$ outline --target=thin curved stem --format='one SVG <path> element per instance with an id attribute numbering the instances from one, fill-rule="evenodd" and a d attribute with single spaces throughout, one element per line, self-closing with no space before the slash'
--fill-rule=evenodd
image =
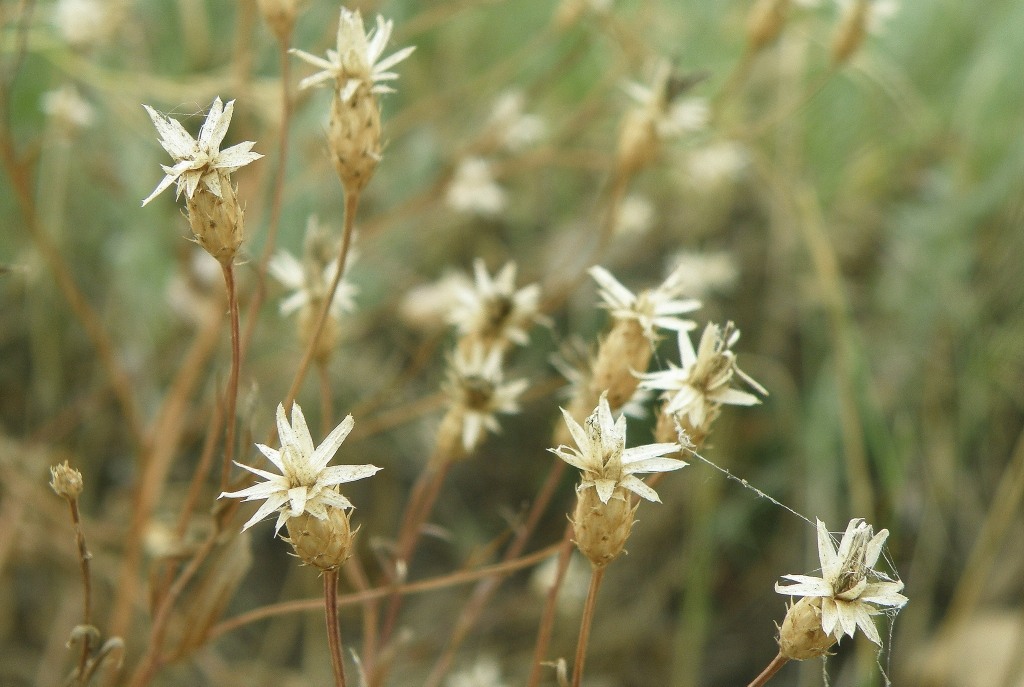
<path id="1" fill-rule="evenodd" d="M 498 575 L 506 575 L 521 569 L 528 568 L 550 557 L 563 544 L 559 543 L 540 550 L 516 560 L 482 567 L 474 570 L 465 570 L 443 576 L 404 585 L 398 587 L 388 586 L 377 587 L 338 598 L 338 607 L 364 603 L 369 600 L 381 599 L 395 592 L 404 595 L 428 592 L 477 581 L 482 578 Z M 324 601 L 318 598 L 284 602 L 261 607 L 222 621 L 211 628 L 208 634 L 210 642 L 222 635 L 254 622 L 290 613 L 308 611 L 319 609 Z"/>
<path id="2" fill-rule="evenodd" d="M 336 687 L 346 687 L 343 656 L 338 618 L 337 597 L 337 586 L 338 574 L 336 570 L 324 572 L 324 603 L 326 619 L 326 626 Z"/>
<path id="3" fill-rule="evenodd" d="M 528 687 L 536 687 L 540 684 L 542 669 L 551 639 L 557 607 L 557 600 L 559 592 L 564 581 L 573 550 L 572 536 L 573 528 L 571 523 L 566 526 L 562 541 L 556 546 L 559 550 L 559 556 L 555 579 L 548 592 L 538 629 L 530 675 L 528 682 Z"/>
<path id="4" fill-rule="evenodd" d="M 227 388 L 224 420 L 225 424 L 225 446 L 220 485 L 220 491 L 226 491 L 228 487 L 235 446 L 236 416 L 236 410 L 239 382 L 241 355 L 239 325 L 239 312 L 233 264 L 229 261 L 222 264 L 229 306 L 231 333 L 231 349 L 232 353 L 230 374 Z"/>
<path id="5" fill-rule="evenodd" d="M 761 687 L 767 683 L 789 660 L 780 653 L 773 660 L 747 687 Z"/>
<path id="6" fill-rule="evenodd" d="M 447 647 L 435 663 L 423 687 L 437 687 L 450 668 L 456 652 L 470 632 L 490 599 L 498 588 L 500 580 L 495 576 L 480 581 L 458 619 Z M 554 495 L 567 465 L 564 461 L 559 460 L 554 462 L 524 522 L 517 532 L 513 541 L 503 556 L 504 561 L 513 560 L 519 556 L 536 528 L 542 516 Z"/>
<path id="7" fill-rule="evenodd" d="M 359 194 L 351 193 L 345 196 L 344 230 L 334 276 L 327 292 L 313 331 L 290 388 L 283 403 L 287 411 L 296 397 L 316 352 L 322 332 L 329 314 L 330 306 L 334 299 L 335 294 L 344 274 L 352 236 L 355 218 L 359 203 Z"/>
<path id="8" fill-rule="evenodd" d="M 587 597 L 584 608 L 577 645 L 572 676 L 572 687 L 580 687 L 585 664 L 586 654 L 596 603 L 597 595 L 604 575 L 605 567 L 593 568 L 593 571 Z"/>
<path id="9" fill-rule="evenodd" d="M 281 80 L 281 120 L 278 138 L 277 163 L 272 184 L 270 214 L 266 240 L 256 269 L 256 288 L 247 311 L 246 328 L 241 348 L 244 355 L 252 338 L 257 320 L 257 315 L 266 297 L 266 275 L 269 263 L 276 246 L 276 239 L 279 229 L 283 203 L 283 191 L 290 140 L 290 124 L 293 108 L 289 85 L 291 69 L 287 44 L 281 43 L 280 48 Z"/>

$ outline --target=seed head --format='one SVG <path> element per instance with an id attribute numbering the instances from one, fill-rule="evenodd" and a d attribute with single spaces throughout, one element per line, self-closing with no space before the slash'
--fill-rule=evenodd
<path id="1" fill-rule="evenodd" d="M 872 528 L 859 518 L 851 519 L 837 551 L 825 525 L 819 520 L 817 524 L 818 546 L 822 578 L 803 575 L 783 575 L 785 579 L 797 583 L 786 586 L 776 583 L 776 591 L 781 594 L 806 597 L 820 602 L 820 625 L 824 634 L 838 641 L 846 634 L 852 637 L 858 627 L 876 645 L 881 645 L 881 640 L 870 615 L 881 613 L 880 608 L 889 608 L 894 612 L 906 604 L 907 598 L 900 593 L 904 584 L 898 580 L 893 580 L 874 569 L 888 534 L 887 529 L 874 534 Z"/>
<path id="2" fill-rule="evenodd" d="M 61 464 L 55 465 L 50 467 L 51 477 L 50 485 L 56 494 L 69 501 L 77 500 L 83 489 L 83 479 L 81 473 L 69 465 L 68 461 L 65 461 Z"/>

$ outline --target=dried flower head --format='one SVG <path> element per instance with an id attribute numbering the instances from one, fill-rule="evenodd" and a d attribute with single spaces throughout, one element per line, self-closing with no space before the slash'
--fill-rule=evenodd
<path id="1" fill-rule="evenodd" d="M 472 451 L 483 439 L 487 431 L 500 432 L 499 426 L 495 413 L 510 414 L 519 412 L 518 398 L 528 385 L 525 379 L 505 383 L 503 378 L 501 350 L 494 348 L 487 349 L 480 342 L 468 347 L 459 349 L 452 358 L 448 373 L 446 390 L 450 398 L 454 415 L 460 422 L 461 447 L 467 452 Z"/>
<path id="2" fill-rule="evenodd" d="M 874 569 L 889 533 L 884 529 L 874 535 L 872 528 L 860 518 L 851 519 L 837 551 L 824 523 L 819 520 L 817 524 L 817 541 L 822 577 L 784 574 L 783 578 L 797 583 L 786 586 L 776 583 L 776 591 L 781 594 L 821 599 L 821 627 L 824 633 L 838 641 L 844 634 L 852 637 L 858 627 L 876 645 L 881 645 L 881 639 L 870 616 L 881 612 L 880 608 L 899 610 L 908 600 L 901 592 L 903 584 Z"/>
<path id="3" fill-rule="evenodd" d="M 702 335 L 698 350 L 695 351 L 687 333 L 681 331 L 678 336 L 681 366 L 669 365 L 669 369 L 643 375 L 640 384 L 644 388 L 664 391 L 663 397 L 667 402 L 663 412 L 668 415 L 685 415 L 690 427 L 699 430 L 715 418 L 721 405 L 753 405 L 760 402 L 756 395 L 729 386 L 734 377 L 738 377 L 760 394 L 768 395 L 764 388 L 738 368 L 735 354 L 731 349 L 741 334 L 729 321 L 724 328 L 709 322 Z"/>
<path id="4" fill-rule="evenodd" d="M 85 48 L 102 43 L 113 34 L 119 22 L 121 13 L 117 3 L 106 0 L 59 0 L 53 8 L 52 21 L 63 39 L 72 47 Z"/>
<path id="5" fill-rule="evenodd" d="M 270 272 L 283 286 L 293 292 L 280 303 L 280 314 L 288 315 L 313 305 L 316 309 L 322 304 L 337 271 L 337 261 L 334 257 L 335 251 L 315 216 L 311 216 L 307 223 L 304 257 L 302 262 L 289 252 L 282 249 L 272 258 L 268 266 Z M 335 320 L 345 313 L 353 312 L 356 307 L 354 298 L 358 293 L 358 288 L 343 278 L 336 290 L 328 312 Z M 353 252 L 349 251 L 346 272 L 353 260 Z"/>
<path id="6" fill-rule="evenodd" d="M 480 657 L 471 665 L 452 674 L 446 682 L 447 687 L 507 687 L 508 683 L 502 677 L 500 666 L 494 657 L 485 655 Z"/>
<path id="7" fill-rule="evenodd" d="M 293 29 L 301 0 L 258 0 L 257 5 L 262 16 L 276 36 L 283 44 L 287 44 Z"/>
<path id="8" fill-rule="evenodd" d="M 785 25 L 790 6 L 792 0 L 757 0 L 752 6 L 747 18 L 747 34 L 748 52 L 756 53 L 775 41 L 780 34 Z"/>
<path id="9" fill-rule="evenodd" d="M 540 286 L 534 283 L 517 289 L 515 282 L 517 268 L 515 263 L 510 261 L 494 276 L 489 275 L 484 261 L 478 258 L 474 263 L 474 284 L 463 283 L 457 287 L 457 301 L 449 314 L 449 321 L 456 326 L 460 335 L 469 339 L 483 343 L 487 347 L 505 348 L 509 344 L 526 345 L 529 341 L 528 330 L 535 322 L 547 323 L 548 319 L 539 313 Z"/>
<path id="10" fill-rule="evenodd" d="M 77 499 L 83 490 L 83 479 L 81 473 L 69 465 L 68 461 L 65 461 L 61 464 L 55 465 L 50 468 L 51 477 L 50 486 L 56 494 L 69 501 L 73 501 Z"/>
<path id="11" fill-rule="evenodd" d="M 681 299 L 682 288 L 685 284 L 683 272 L 678 269 L 673 271 L 659 287 L 635 294 L 622 285 L 608 270 L 599 266 L 590 267 L 589 272 L 598 285 L 603 307 L 607 308 L 615 319 L 635 320 L 639 323 L 646 338 L 652 343 L 657 341 L 655 327 L 683 332 L 696 328 L 696 323 L 691 320 L 683 319 L 678 316 L 699 309 L 701 304 L 696 299 Z"/>
<path id="12" fill-rule="evenodd" d="M 546 126 L 542 118 L 525 112 L 525 97 L 522 92 L 509 90 L 501 93 L 494 103 L 487 126 L 489 131 L 493 132 L 502 146 L 512 152 L 520 151 L 538 142 L 546 134 Z"/>
<path id="13" fill-rule="evenodd" d="M 341 7 L 335 50 L 327 50 L 326 59 L 298 49 L 290 51 L 300 58 L 322 70 L 302 80 L 299 85 L 300 89 L 321 86 L 331 81 L 341 101 L 349 102 L 362 85 L 371 93 L 395 92 L 383 82 L 397 80 L 398 74 L 389 70 L 406 58 L 415 50 L 414 46 L 403 48 L 384 59 L 380 59 L 393 31 L 393 22 L 378 15 L 376 19 L 376 27 L 366 33 L 360 12 Z"/>
<path id="14" fill-rule="evenodd" d="M 832 40 L 831 53 L 832 63 L 838 65 L 847 61 L 860 47 L 868 33 L 877 33 L 898 10 L 898 4 L 893 0 L 837 0 L 842 15 Z"/>
<path id="15" fill-rule="evenodd" d="M 679 251 L 669 262 L 680 275 L 680 287 L 683 293 L 691 293 L 699 297 L 716 292 L 721 293 L 730 291 L 738 281 L 739 272 L 736 262 L 732 255 L 726 251 L 710 252 L 688 251 Z"/>
<path id="16" fill-rule="evenodd" d="M 243 527 L 243 531 L 278 510 L 278 516 L 275 530 L 276 534 L 289 518 L 295 518 L 307 513 L 320 520 L 328 519 L 328 508 L 353 509 L 350 501 L 338 492 L 337 485 L 369 477 L 381 469 L 372 465 L 327 465 L 353 428 L 354 421 L 351 415 L 347 416 L 324 440 L 319 446 L 315 447 L 300 407 L 293 402 L 291 424 L 287 419 L 283 405 L 279 405 L 277 411 L 277 426 L 281 448 L 276 450 L 261 444 L 255 445 L 282 474 L 278 475 L 256 468 L 236 463 L 240 467 L 268 480 L 239 491 L 222 493 L 220 497 L 243 498 L 247 501 L 264 499 L 265 501 Z"/>
<path id="17" fill-rule="evenodd" d="M 452 309 L 459 306 L 461 293 L 474 288 L 472 281 L 463 273 L 451 271 L 444 274 L 434 282 L 419 285 L 409 290 L 405 295 L 399 307 L 399 314 L 402 320 L 411 327 L 426 331 L 440 330 L 450 323 L 450 316 Z"/>
<path id="18" fill-rule="evenodd" d="M 161 114 L 147 105 L 143 105 L 160 134 L 160 143 L 176 162 L 171 167 L 163 166 L 165 177 L 142 203 L 143 207 L 173 183 L 177 183 L 177 196 L 185 191 L 186 198 L 191 199 L 201 185 L 218 197 L 223 196 L 224 186 L 230 184 L 229 174 L 263 156 L 250 150 L 255 143 L 251 141 L 242 142 L 222 151 L 219 148 L 226 134 L 233 112 L 234 101 L 229 101 L 225 106 L 218 96 L 212 104 L 197 139 L 193 138 L 177 120 Z"/>
<path id="19" fill-rule="evenodd" d="M 677 74 L 667 60 L 661 60 L 657 65 L 650 87 L 633 81 L 625 85 L 626 93 L 636 102 L 636 106 L 625 114 L 620 130 L 617 155 L 619 169 L 625 173 L 633 173 L 648 164 L 657 154 L 662 141 L 705 128 L 709 119 L 709 107 L 703 98 L 680 98 L 681 94 L 702 78 Z"/>
<path id="20" fill-rule="evenodd" d="M 684 461 L 664 456 L 678 452 L 681 448 L 677 443 L 662 443 L 626 448 L 626 419 L 624 414 L 614 421 L 606 396 L 602 395 L 597 407 L 581 427 L 564 408 L 562 414 L 577 447 L 560 446 L 549 450 L 583 473 L 577 489 L 578 493 L 593 487 L 602 503 L 608 503 L 616 489 L 620 487 L 650 501 L 661 502 L 657 493 L 634 475 L 680 469 L 686 465 Z"/>
<path id="21" fill-rule="evenodd" d="M 56 122 L 62 131 L 68 132 L 89 126 L 95 121 L 95 111 L 91 104 L 83 98 L 75 87 L 69 83 L 55 90 L 49 91 L 43 94 L 41 104 L 42 111 Z"/>
<path id="22" fill-rule="evenodd" d="M 646 197 L 635 194 L 631 194 L 624 197 L 620 205 L 615 219 L 614 232 L 616 236 L 625 236 L 636 237 L 645 234 L 652 228 L 655 218 L 655 208 L 652 202 Z"/>
<path id="23" fill-rule="evenodd" d="M 497 216 L 505 207 L 507 200 L 506 191 L 496 182 L 490 163 L 482 158 L 472 157 L 461 161 L 455 171 L 446 193 L 446 203 L 455 211 L 474 214 L 486 217 Z"/>

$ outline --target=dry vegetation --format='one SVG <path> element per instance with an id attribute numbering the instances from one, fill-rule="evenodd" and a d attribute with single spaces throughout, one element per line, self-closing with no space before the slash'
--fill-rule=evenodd
<path id="1" fill-rule="evenodd" d="M 0 685 L 144 685 L 721 686 L 747 684 L 775 657 L 788 599 L 774 588 L 784 574 L 822 577 L 823 598 L 798 604 L 782 630 L 783 664 L 770 685 L 1017 687 L 1024 685 L 1024 508 L 1024 202 L 1023 3 L 762 0 L 476 0 L 353 2 L 340 12 L 335 0 L 11 0 L 0 5 Z M 844 544 L 837 555 L 814 526 L 819 518 Z"/>

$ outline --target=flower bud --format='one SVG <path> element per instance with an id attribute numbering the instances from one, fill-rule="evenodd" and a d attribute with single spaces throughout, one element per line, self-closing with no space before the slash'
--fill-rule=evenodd
<path id="1" fill-rule="evenodd" d="M 336 349 L 341 335 L 341 328 L 337 318 L 328 314 L 325 320 L 319 336 L 313 346 L 313 356 L 317 363 L 324 364 L 328 362 Z M 313 298 L 308 301 L 299 312 L 298 323 L 298 328 L 300 339 L 305 346 L 309 346 L 315 333 L 315 329 L 320 312 L 323 305 L 323 299 Z"/>
<path id="2" fill-rule="evenodd" d="M 348 512 L 341 508 L 328 506 L 326 518 L 322 520 L 305 512 L 300 516 L 289 518 L 286 522 L 290 542 L 297 556 L 305 563 L 324 571 L 330 571 L 339 568 L 351 554 L 354 533 L 351 528 Z"/>
<path id="3" fill-rule="evenodd" d="M 857 50 L 863 42 L 867 32 L 867 25 L 870 8 L 870 0 L 854 0 L 850 8 L 844 15 L 837 29 L 831 45 L 831 59 L 834 66 L 838 66 L 846 62 Z"/>
<path id="4" fill-rule="evenodd" d="M 346 101 L 338 97 L 333 98 L 327 137 L 332 160 L 344 188 L 348 194 L 357 194 L 364 188 L 371 178 L 380 159 L 381 139 L 380 110 L 376 99 L 364 84 Z"/>
<path id="5" fill-rule="evenodd" d="M 783 29 L 791 0 L 758 0 L 750 11 L 747 23 L 747 32 L 748 52 L 756 53 L 774 42 Z"/>
<path id="6" fill-rule="evenodd" d="M 778 640 L 781 655 L 790 660 L 805 660 L 822 656 L 828 654 L 828 649 L 836 643 L 836 639 L 823 631 L 821 617 L 822 612 L 820 599 L 813 597 L 803 597 L 796 603 L 790 606 L 783 622 Z"/>
<path id="7" fill-rule="evenodd" d="M 220 181 L 220 197 L 204 185 L 200 185 L 192 196 L 186 202 L 189 222 L 197 243 L 223 265 L 231 263 L 243 239 L 244 214 L 228 175 L 222 175 Z"/>
<path id="8" fill-rule="evenodd" d="M 591 562 L 595 568 L 602 568 L 620 555 L 631 532 L 637 505 L 632 504 L 624 489 L 617 487 L 606 504 L 601 501 L 595 488 L 589 487 L 577 491 L 577 504 L 573 518 L 574 538 L 577 547 Z"/>
<path id="9" fill-rule="evenodd" d="M 618 318 L 606 338 L 601 342 L 593 369 L 591 389 L 596 397 L 606 390 L 609 406 L 614 409 L 622 407 L 633 395 L 639 383 L 639 379 L 634 373 L 646 372 L 652 353 L 651 342 L 645 337 L 642 325 L 637 319 Z"/>
<path id="10" fill-rule="evenodd" d="M 70 467 L 67 460 L 63 463 L 50 467 L 51 477 L 50 486 L 58 495 L 67 500 L 72 501 L 77 500 L 83 489 L 83 479 L 81 473 L 77 470 Z"/>
<path id="11" fill-rule="evenodd" d="M 654 160 L 660 149 L 660 140 L 657 129 L 657 123 L 646 109 L 640 108 L 634 108 L 627 112 L 621 125 L 617 147 L 617 170 L 620 175 L 629 176 L 641 170 Z"/>
<path id="12" fill-rule="evenodd" d="M 294 26 L 298 8 L 299 0 L 257 0 L 258 8 L 264 19 L 281 43 L 287 44 L 291 35 Z"/>

